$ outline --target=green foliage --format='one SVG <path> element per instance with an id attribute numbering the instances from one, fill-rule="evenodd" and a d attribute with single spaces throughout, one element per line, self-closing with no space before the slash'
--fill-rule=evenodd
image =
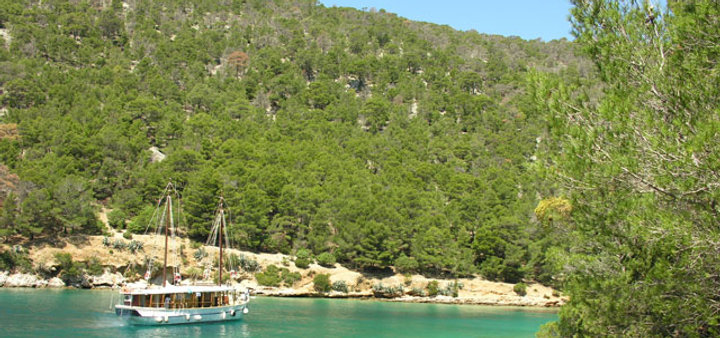
<path id="1" fill-rule="evenodd" d="M 198 247 L 196 251 L 194 252 L 193 257 L 197 260 L 199 261 L 208 256 L 208 254 L 203 247 Z"/>
<path id="2" fill-rule="evenodd" d="M 121 250 L 125 249 L 127 247 L 127 243 L 120 239 L 116 239 L 112 244 L 112 247 L 116 249 Z"/>
<path id="3" fill-rule="evenodd" d="M 259 269 L 259 265 L 257 261 L 247 257 L 246 256 L 241 254 L 239 258 L 239 265 L 244 271 L 251 272 L 255 272 Z"/>
<path id="4" fill-rule="evenodd" d="M 557 276 L 569 301 L 560 311 L 558 323 L 543 327 L 543 333 L 561 336 L 717 336 L 720 332 L 719 279 L 720 266 L 716 248 L 720 237 L 717 202 L 720 195 L 716 172 L 720 150 L 714 136 L 718 129 L 717 108 L 720 104 L 720 78 L 717 43 L 720 39 L 720 9 L 716 1 L 669 1 L 656 8 L 650 2 L 630 1 L 573 1 L 572 22 L 577 44 L 595 64 L 597 70 L 587 78 L 567 77 L 537 72 L 532 77 L 530 92 L 540 111 L 546 111 L 548 141 L 544 163 L 550 176 L 562 190 L 557 192 L 548 191 L 547 196 L 565 195 L 572 210 L 568 217 L 542 216 L 557 214 L 558 207 L 537 214 L 562 242 L 553 246 L 556 252 L 546 258 L 559 268 Z"/>
<path id="5" fill-rule="evenodd" d="M 285 286 L 292 287 L 296 282 L 300 280 L 302 276 L 299 272 L 291 272 L 287 269 L 285 268 L 281 268 L 281 278 Z"/>
<path id="6" fill-rule="evenodd" d="M 299 249 L 296 254 L 296 258 L 294 262 L 296 267 L 303 269 L 304 269 L 308 268 L 310 263 L 312 263 L 311 257 L 312 258 L 310 251 L 306 249 Z"/>
<path id="7" fill-rule="evenodd" d="M 130 240 L 131 240 L 133 236 L 132 237 L 132 232 L 128 231 L 125 231 L 123 234 L 123 238 Z"/>
<path id="8" fill-rule="evenodd" d="M 203 274 L 203 272 L 201 268 L 195 267 L 191 267 L 187 269 L 186 274 L 189 278 L 193 280 L 197 280 L 201 278 Z"/>
<path id="9" fill-rule="evenodd" d="M 91 257 L 86 263 L 87 268 L 86 269 L 87 273 L 95 276 L 102 275 L 104 271 L 103 266 L 102 266 L 99 258 L 95 257 Z"/>
<path id="10" fill-rule="evenodd" d="M 331 288 L 332 290 L 337 292 L 348 293 L 348 287 L 346 282 L 342 280 L 338 280 L 338 281 L 333 282 Z"/>
<path id="11" fill-rule="evenodd" d="M 255 277 L 259 285 L 279 287 L 282 281 L 280 274 L 280 270 L 274 265 L 270 265 L 266 267 L 265 271 L 256 273 Z"/>
<path id="12" fill-rule="evenodd" d="M 424 289 L 416 287 L 413 287 L 408 293 L 409 295 L 417 297 L 425 297 L 427 296 L 427 292 Z"/>
<path id="13" fill-rule="evenodd" d="M 32 263 L 28 256 L 23 252 L 16 252 L 12 250 L 7 250 L 0 253 L 0 270 L 5 271 L 11 272 L 16 270 L 21 272 L 26 273 L 32 272 Z"/>
<path id="14" fill-rule="evenodd" d="M 402 255 L 395 260 L 395 267 L 398 272 L 406 273 L 415 272 L 419 269 L 419 265 L 417 261 L 414 257 L 409 257 Z"/>
<path id="15" fill-rule="evenodd" d="M 224 284 L 230 281 L 231 277 L 229 273 L 223 273 L 222 278 L 222 284 Z M 218 271 L 214 271 L 212 275 L 213 284 L 214 283 L 218 284 L 219 275 Z"/>
<path id="16" fill-rule="evenodd" d="M 112 227 L 116 229 L 121 229 L 125 228 L 125 222 L 128 217 L 126 213 L 123 210 L 119 209 L 115 209 L 107 214 L 108 222 L 108 224 Z"/>
<path id="17" fill-rule="evenodd" d="M 427 289 L 427 295 L 431 297 L 434 297 L 438 295 L 439 291 L 439 283 L 435 280 L 433 280 L 428 283 L 426 287 Z"/>
<path id="18" fill-rule="evenodd" d="M 57 260 L 59 267 L 58 271 L 62 279 L 67 282 L 70 281 L 76 281 L 82 277 L 83 271 L 83 264 L 79 262 L 74 261 L 71 254 L 63 252 L 59 252 L 55 254 L 55 259 Z"/>
<path id="19" fill-rule="evenodd" d="M 135 253 L 138 251 L 142 251 L 144 247 L 144 245 L 142 242 L 135 240 L 131 240 L 127 247 L 130 252 L 134 254 Z"/>
<path id="20" fill-rule="evenodd" d="M 517 295 L 521 296 L 525 296 L 527 293 L 527 286 L 525 283 L 521 282 L 519 283 L 518 283 L 513 286 L 513 290 Z"/>
<path id="21" fill-rule="evenodd" d="M 456 281 L 452 282 L 454 283 L 448 283 L 444 288 L 437 290 L 437 294 L 445 296 L 448 296 L 457 298 L 459 294 L 459 290 L 463 288 L 463 284 Z"/>
<path id="22" fill-rule="evenodd" d="M 301 276 L 299 272 L 291 272 L 286 268 L 279 268 L 274 265 L 270 265 L 266 267 L 265 272 L 261 272 L 254 274 L 257 280 L 259 285 L 272 286 L 278 287 L 282 284 L 288 287 L 292 287 L 293 284 L 301 279 Z"/>
<path id="23" fill-rule="evenodd" d="M 335 256 L 331 253 L 327 252 L 324 252 L 317 256 L 318 265 L 319 264 L 326 267 L 334 267 L 336 260 Z"/>
<path id="24" fill-rule="evenodd" d="M 381 283 L 373 285 L 373 296 L 380 298 L 392 298 L 402 296 L 404 289 L 402 285 L 394 286 L 386 286 Z"/>
<path id="25" fill-rule="evenodd" d="M 305 258 L 296 258 L 294 262 L 295 266 L 299 268 L 304 269 L 308 268 L 311 262 L 309 259 Z"/>
<path id="26" fill-rule="evenodd" d="M 314 276 L 313 281 L 315 291 L 321 293 L 325 293 L 330 291 L 331 289 L 330 278 L 329 274 L 318 274 Z"/>

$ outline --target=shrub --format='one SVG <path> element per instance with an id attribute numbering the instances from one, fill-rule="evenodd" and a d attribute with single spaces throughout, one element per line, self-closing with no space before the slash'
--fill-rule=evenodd
<path id="1" fill-rule="evenodd" d="M 405 286 L 410 286 L 412 283 L 412 275 L 409 274 L 409 273 L 404 275 L 404 282 Z"/>
<path id="2" fill-rule="evenodd" d="M 132 232 L 128 231 L 125 231 L 123 234 L 123 238 L 130 240 L 133 237 Z"/>
<path id="3" fill-rule="evenodd" d="M 521 282 L 514 285 L 513 290 L 515 293 L 521 296 L 525 296 L 527 293 L 527 286 L 525 283 Z"/>
<path id="4" fill-rule="evenodd" d="M 269 286 L 273 286 L 275 287 L 279 286 L 281 282 L 281 278 L 279 272 L 281 271 L 274 265 L 269 265 L 264 272 L 255 273 L 255 277 L 259 285 Z"/>
<path id="5" fill-rule="evenodd" d="M 427 296 L 427 294 L 424 290 L 420 288 L 414 287 L 409 292 L 410 295 L 414 296 L 423 297 Z"/>
<path id="6" fill-rule="evenodd" d="M 456 281 L 455 282 L 447 284 L 443 289 L 438 290 L 438 294 L 445 296 L 447 296 L 458 297 L 459 291 L 459 290 L 463 288 L 463 284 Z"/>
<path id="7" fill-rule="evenodd" d="M 202 243 L 194 241 L 191 241 L 191 243 L 190 247 L 193 249 L 197 249 L 201 247 L 202 245 Z"/>
<path id="8" fill-rule="evenodd" d="M 299 249 L 296 253 L 296 258 L 299 259 L 301 258 L 310 259 L 312 256 L 309 250 L 305 249 Z"/>
<path id="9" fill-rule="evenodd" d="M 297 258 L 294 263 L 295 263 L 295 266 L 299 268 L 305 269 L 309 267 L 310 261 L 308 258 Z"/>
<path id="10" fill-rule="evenodd" d="M 17 269 L 24 273 L 28 273 L 32 271 L 32 263 L 27 255 L 21 251 L 12 251 L 8 250 L 0 253 L 0 270 L 11 271 Z"/>
<path id="11" fill-rule="evenodd" d="M 86 262 L 87 268 L 87 270 L 88 274 L 93 275 L 101 275 L 104 271 L 99 259 L 96 257 L 92 257 Z"/>
<path id="12" fill-rule="evenodd" d="M 299 268 L 305 269 L 309 267 L 310 263 L 312 263 L 312 256 L 309 250 L 305 249 L 301 249 L 296 252 L 295 266 Z"/>
<path id="13" fill-rule="evenodd" d="M 228 273 L 223 273 L 222 278 L 222 282 L 221 284 L 227 283 L 230 279 L 230 274 Z M 214 283 L 218 283 L 218 271 L 214 271 L 212 277 L 212 279 Z"/>
<path id="14" fill-rule="evenodd" d="M 341 292 L 346 293 L 348 292 L 348 287 L 345 281 L 341 280 L 333 282 L 331 287 L 333 291 Z"/>
<path id="15" fill-rule="evenodd" d="M 82 275 L 82 266 L 79 262 L 74 262 L 70 253 L 59 252 L 55 254 L 55 257 L 58 262 L 60 266 L 60 271 L 62 275 L 63 280 L 79 279 Z"/>
<path id="16" fill-rule="evenodd" d="M 109 247 L 111 245 L 111 241 L 109 237 L 105 236 L 102 241 L 103 246 Z"/>
<path id="17" fill-rule="evenodd" d="M 439 292 L 439 285 L 437 281 L 433 280 L 434 281 L 429 282 L 427 286 L 428 294 L 428 296 L 433 297 L 437 296 Z"/>
<path id="18" fill-rule="evenodd" d="M 116 229 L 121 229 L 125 227 L 125 220 L 127 219 L 127 215 L 123 210 L 119 209 L 116 209 L 107 214 L 108 220 L 108 224 L 112 227 Z"/>
<path id="19" fill-rule="evenodd" d="M 328 252 L 324 252 L 317 256 L 317 260 L 320 265 L 327 267 L 334 267 L 335 262 L 336 264 L 336 259 L 334 255 Z"/>
<path id="20" fill-rule="evenodd" d="M 321 293 L 325 293 L 331 290 L 331 286 L 330 281 L 329 274 L 318 274 L 313 278 L 314 288 L 316 291 Z"/>
<path id="21" fill-rule="evenodd" d="M 121 250 L 123 250 L 126 246 L 125 242 L 119 239 L 116 239 L 113 244 L 113 248 Z"/>
<path id="22" fill-rule="evenodd" d="M 225 256 L 223 260 L 224 265 L 227 270 L 234 270 L 239 269 L 240 263 L 240 259 L 238 255 L 234 253 L 230 253 L 229 255 L 223 255 Z"/>
<path id="23" fill-rule="evenodd" d="M 196 267 L 189 267 L 191 268 L 187 269 L 186 273 L 188 277 L 194 280 L 196 280 L 202 277 L 203 273 L 203 272 L 200 268 Z"/>
<path id="24" fill-rule="evenodd" d="M 147 230 L 154 231 L 155 229 L 154 227 L 148 228 L 148 224 L 149 224 L 155 212 L 155 208 L 149 205 L 142 209 L 127 225 L 125 229 L 133 233 L 143 233 Z"/>
<path id="25" fill-rule="evenodd" d="M 143 243 L 135 240 L 133 240 L 128 244 L 128 248 L 131 253 L 135 253 L 137 251 L 142 251 L 144 246 Z"/>
<path id="26" fill-rule="evenodd" d="M 200 247 L 195 251 L 194 256 L 194 257 L 196 260 L 200 260 L 208 256 L 207 252 L 201 247 Z"/>
<path id="27" fill-rule="evenodd" d="M 281 277 L 282 281 L 286 286 L 290 287 L 295 283 L 301 279 L 301 274 L 298 272 L 291 272 L 286 268 L 282 268 L 281 271 Z"/>
<path id="28" fill-rule="evenodd" d="M 375 297 L 391 298 L 399 296 L 403 294 L 404 289 L 402 285 L 396 286 L 384 286 L 382 283 L 373 285 L 373 293 Z"/>
<path id="29" fill-rule="evenodd" d="M 245 256 L 246 255 L 240 255 L 239 260 L 239 266 L 244 270 L 248 272 L 254 272 L 258 271 L 259 267 L 259 264 L 254 260 Z"/>
<path id="30" fill-rule="evenodd" d="M 398 272 L 404 273 L 409 272 L 413 272 L 417 271 L 419 267 L 419 263 L 417 261 L 414 257 L 409 257 L 402 255 L 395 260 L 395 267 Z"/>

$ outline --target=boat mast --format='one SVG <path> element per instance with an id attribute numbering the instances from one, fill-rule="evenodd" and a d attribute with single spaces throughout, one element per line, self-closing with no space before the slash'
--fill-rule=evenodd
<path id="1" fill-rule="evenodd" d="M 168 244 L 168 229 L 170 225 L 171 210 L 170 212 L 171 198 L 169 191 L 166 200 L 167 205 L 166 205 L 165 240 L 164 260 L 163 271 L 163 287 L 165 287 L 167 282 L 166 273 L 167 264 Z"/>
<path id="2" fill-rule="evenodd" d="M 221 196 L 220 205 L 220 217 L 219 240 L 219 272 L 218 285 L 222 285 L 222 273 L 223 265 L 222 261 L 223 257 L 223 241 L 222 234 L 223 236 L 224 218 L 223 203 L 223 199 Z"/>

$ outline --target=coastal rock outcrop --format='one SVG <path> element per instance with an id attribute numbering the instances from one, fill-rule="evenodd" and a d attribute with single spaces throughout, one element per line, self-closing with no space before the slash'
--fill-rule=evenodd
<path id="1" fill-rule="evenodd" d="M 0 271 L 0 287 L 4 286 L 5 283 L 8 277 L 9 273 L 6 271 Z"/>
<path id="2" fill-rule="evenodd" d="M 106 271 L 102 275 L 98 276 L 91 276 L 86 279 L 89 286 L 87 287 L 116 287 L 124 283 L 125 279 L 120 273 L 111 273 Z"/>
<path id="3" fill-rule="evenodd" d="M 5 287 L 43 287 L 47 285 L 48 282 L 36 275 L 19 273 L 17 274 L 9 275 L 6 280 L 4 284 Z"/>
<path id="4" fill-rule="evenodd" d="M 61 288 L 66 286 L 64 282 L 60 278 L 56 277 L 54 277 L 47 281 L 47 287 L 52 288 Z"/>

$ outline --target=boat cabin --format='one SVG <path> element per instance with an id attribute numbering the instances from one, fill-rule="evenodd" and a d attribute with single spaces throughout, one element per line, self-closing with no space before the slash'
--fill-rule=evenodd
<path id="1" fill-rule="evenodd" d="M 172 309 L 203 308 L 231 305 L 236 302 L 235 297 L 241 296 L 234 291 L 230 290 L 223 290 L 195 291 L 189 290 L 186 292 L 140 292 L 136 293 L 132 292 L 124 294 L 123 299 L 123 304 L 127 306 Z"/>

